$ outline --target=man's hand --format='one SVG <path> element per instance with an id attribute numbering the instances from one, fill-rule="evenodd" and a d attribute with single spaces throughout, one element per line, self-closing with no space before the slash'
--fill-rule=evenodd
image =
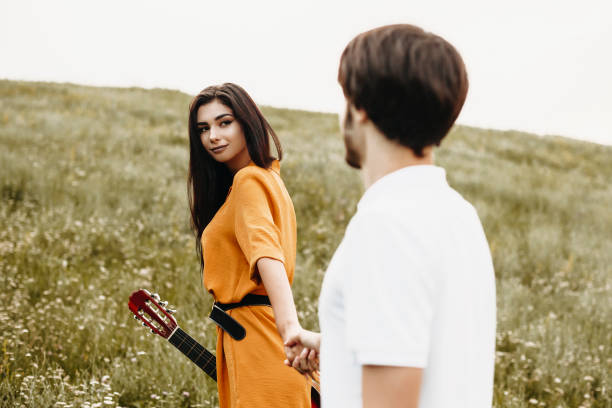
<path id="1" fill-rule="evenodd" d="M 320 334 L 302 329 L 296 333 L 289 337 L 285 343 L 285 351 L 287 358 L 284 363 L 294 368 L 303 374 L 311 373 L 319 369 Z"/>
<path id="2" fill-rule="evenodd" d="M 285 364 L 296 369 L 300 374 L 312 374 L 313 371 L 319 370 L 319 353 L 312 349 L 306 348 L 302 348 L 302 353 L 297 353 L 295 349 L 299 350 L 298 345 L 290 348 L 287 354 L 287 360 L 285 360 Z"/>

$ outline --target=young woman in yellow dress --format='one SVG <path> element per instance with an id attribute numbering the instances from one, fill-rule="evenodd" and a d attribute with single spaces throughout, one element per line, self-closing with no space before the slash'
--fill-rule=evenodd
<path id="1" fill-rule="evenodd" d="M 196 235 L 196 246 L 202 262 L 204 287 L 214 296 L 213 319 L 226 329 L 217 327 L 217 374 L 220 408 L 301 407 L 310 408 L 310 380 L 285 364 L 284 342 L 301 330 L 298 320 L 290 286 L 294 275 L 296 251 L 296 219 L 292 202 L 280 176 L 281 146 L 273 130 L 247 92 L 238 85 L 227 83 L 222 85 L 207 87 L 195 97 L 190 106 L 189 121 L 190 154 L 189 171 L 189 197 L 193 228 Z M 278 156 L 278 161 L 270 153 L 270 138 L 274 141 Z"/>

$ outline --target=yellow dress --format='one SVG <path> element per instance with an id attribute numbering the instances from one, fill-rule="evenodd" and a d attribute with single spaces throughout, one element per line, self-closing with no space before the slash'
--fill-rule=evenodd
<path id="1" fill-rule="evenodd" d="M 268 170 L 251 163 L 237 172 L 225 202 L 202 233 L 202 245 L 204 261 L 204 285 L 217 301 L 223 303 L 239 302 L 247 293 L 267 295 L 256 268 L 256 261 L 263 257 L 274 258 L 284 263 L 290 285 L 293 280 L 295 264 L 297 232 L 294 208 L 280 176 L 279 161 L 274 161 Z M 220 408 L 234 408 L 291 407 L 310 408 L 310 382 L 292 368 L 284 365 L 285 354 L 282 340 L 276 327 L 272 308 L 268 306 L 245 306 L 227 312 L 246 328 L 246 337 L 238 342 L 217 327 L 217 376 Z"/>

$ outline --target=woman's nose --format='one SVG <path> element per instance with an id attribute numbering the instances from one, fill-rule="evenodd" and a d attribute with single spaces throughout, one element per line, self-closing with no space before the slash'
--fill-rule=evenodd
<path id="1" fill-rule="evenodd" d="M 211 128 L 209 133 L 209 137 L 211 142 L 215 142 L 219 140 L 218 132 L 213 128 Z"/>

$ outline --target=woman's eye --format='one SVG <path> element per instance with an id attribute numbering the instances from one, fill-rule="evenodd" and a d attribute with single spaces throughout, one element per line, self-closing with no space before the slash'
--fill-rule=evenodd
<path id="1" fill-rule="evenodd" d="M 209 128 L 207 127 L 203 127 L 201 128 L 200 129 L 200 133 L 203 133 L 209 130 Z"/>
<path id="2" fill-rule="evenodd" d="M 231 124 L 232 121 L 230 120 L 225 120 L 227 121 L 222 121 L 221 124 L 221 126 L 226 126 L 230 124 Z"/>

